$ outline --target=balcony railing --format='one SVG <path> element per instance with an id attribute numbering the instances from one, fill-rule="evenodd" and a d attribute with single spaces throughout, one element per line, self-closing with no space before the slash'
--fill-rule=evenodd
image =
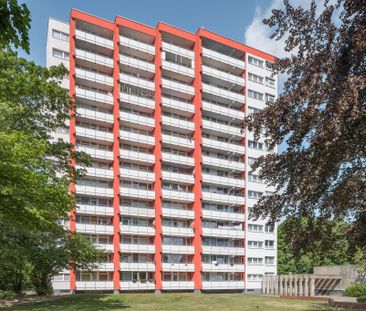
<path id="1" fill-rule="evenodd" d="M 76 94 L 76 97 L 82 98 L 93 101 L 98 102 L 105 104 L 113 105 L 113 96 L 104 93 L 86 89 L 79 87 L 78 86 L 75 90 Z"/>
<path id="2" fill-rule="evenodd" d="M 123 149 L 123 147 L 121 147 L 120 150 L 120 157 L 123 159 L 128 160 L 132 160 L 140 162 L 155 163 L 155 158 L 154 154 L 147 153 L 130 150 Z"/>
<path id="3" fill-rule="evenodd" d="M 93 196 L 112 197 L 113 197 L 114 193 L 113 189 L 111 188 L 100 187 L 94 186 L 83 185 L 77 184 L 76 187 L 76 193 L 79 194 L 83 194 Z"/>
<path id="4" fill-rule="evenodd" d="M 124 102 L 141 107 L 145 108 L 151 111 L 155 109 L 155 100 L 143 97 L 142 97 L 135 95 L 122 92 L 120 92 L 120 99 L 121 103 L 125 103 Z"/>
<path id="5" fill-rule="evenodd" d="M 162 66 L 163 70 L 167 70 L 170 71 L 187 76 L 194 78 L 194 69 L 171 62 L 170 62 L 166 60 L 162 60 Z"/>
<path id="6" fill-rule="evenodd" d="M 194 52 L 191 50 L 183 48 L 173 44 L 162 41 L 162 48 L 164 51 L 168 51 L 191 59 L 194 59 Z"/>
<path id="7" fill-rule="evenodd" d="M 234 118 L 241 121 L 244 119 L 245 115 L 243 109 L 239 110 L 227 107 L 224 107 L 220 105 L 205 101 L 202 101 L 202 106 L 204 111 L 215 112 L 213 113 L 221 114 L 227 116 L 231 118 Z"/>
<path id="8" fill-rule="evenodd" d="M 76 230 L 77 232 L 88 233 L 105 234 L 109 234 L 109 235 L 114 233 L 114 229 L 113 225 L 104 225 L 92 224 L 88 224 L 76 223 Z"/>
<path id="9" fill-rule="evenodd" d="M 164 245 L 163 243 L 162 247 L 163 253 L 183 254 L 194 254 L 195 250 L 194 251 L 194 246 L 188 245 Z"/>
<path id="10" fill-rule="evenodd" d="M 221 133 L 225 133 L 231 135 L 240 137 L 244 137 L 244 131 L 243 133 L 240 127 L 238 127 L 234 126 L 211 121 L 209 120 L 204 119 L 202 120 L 203 128 L 206 129 Z"/>
<path id="11" fill-rule="evenodd" d="M 231 177 L 218 176 L 204 173 L 202 174 L 203 182 L 204 182 L 217 185 L 223 185 L 227 186 L 240 188 L 244 188 L 244 178 L 240 179 L 235 178 Z"/>
<path id="12" fill-rule="evenodd" d="M 126 65 L 132 67 L 133 67 L 146 71 L 153 73 L 155 72 L 155 67 L 154 63 L 152 63 L 139 59 L 125 55 L 120 54 L 120 62 L 122 65 Z"/>
<path id="13" fill-rule="evenodd" d="M 162 189 L 162 195 L 164 199 L 182 202 L 193 202 L 194 200 L 194 194 L 191 192 L 176 191 L 174 190 Z"/>
<path id="14" fill-rule="evenodd" d="M 123 82 L 127 84 L 132 85 L 143 88 L 151 90 L 155 90 L 155 83 L 152 81 L 148 80 L 138 77 L 130 75 L 124 73 L 120 73 L 120 82 Z"/>
<path id="15" fill-rule="evenodd" d="M 207 48 L 203 47 L 202 50 L 203 57 L 204 56 L 210 58 L 216 61 L 222 62 L 230 65 L 244 70 L 245 68 L 245 64 L 243 61 L 233 57 L 217 52 Z"/>
<path id="16" fill-rule="evenodd" d="M 162 78 L 162 86 L 168 89 L 172 89 L 171 90 L 180 92 L 188 94 L 192 96 L 194 96 L 194 87 L 190 85 L 178 82 L 178 81 Z"/>
<path id="17" fill-rule="evenodd" d="M 137 253 L 135 252 L 144 253 L 155 253 L 155 246 L 153 245 L 149 245 L 131 244 L 123 244 L 121 241 L 120 247 L 120 251 L 123 253 Z"/>
<path id="18" fill-rule="evenodd" d="M 98 215 L 105 215 L 112 216 L 114 215 L 114 211 L 113 207 L 104 206 L 100 206 L 84 204 L 77 204 L 77 210 L 76 208 L 77 213 L 83 214 Z"/>
<path id="19" fill-rule="evenodd" d="M 155 181 L 155 174 L 152 172 L 140 170 L 132 169 L 133 168 L 124 167 L 123 164 L 120 168 L 120 172 L 121 178 L 125 179 L 129 179 L 143 181 L 151 182 Z"/>
<path id="20" fill-rule="evenodd" d="M 243 196 L 239 196 L 227 194 L 215 193 L 210 192 L 202 191 L 202 196 L 203 200 L 205 200 L 209 201 L 223 204 L 224 203 L 229 204 L 244 205 L 245 203 L 244 194 Z"/>
<path id="21" fill-rule="evenodd" d="M 221 150 L 233 153 L 235 153 L 243 155 L 245 152 L 244 142 L 243 145 L 235 144 L 229 142 L 225 142 L 212 139 L 203 137 L 202 142 L 203 140 L 203 146 L 207 147 Z"/>
<path id="22" fill-rule="evenodd" d="M 202 266 L 202 271 L 207 272 L 243 272 L 245 271 L 245 267 L 244 264 L 220 264 L 222 263 L 215 264 L 203 263 Z"/>
<path id="23" fill-rule="evenodd" d="M 178 119 L 176 118 L 164 115 L 162 117 L 162 121 L 163 125 L 167 125 L 172 127 L 176 127 L 185 130 L 193 131 L 194 129 L 194 123 L 191 121 Z"/>
<path id="24" fill-rule="evenodd" d="M 162 134 L 162 140 L 164 144 L 174 145 L 176 146 L 185 147 L 193 149 L 194 147 L 194 140 L 189 138 L 186 138 L 175 136 L 168 134 Z"/>
<path id="25" fill-rule="evenodd" d="M 120 45 L 129 47 L 130 48 L 150 54 L 154 55 L 155 53 L 155 47 L 152 45 L 148 44 L 129 38 L 121 36 L 120 37 Z"/>
<path id="26" fill-rule="evenodd" d="M 123 130 L 124 129 L 120 130 L 120 137 L 122 141 L 138 142 L 139 143 L 153 146 L 154 144 L 155 146 L 155 140 L 154 136 L 151 136 L 137 133 L 125 131 Z"/>
<path id="27" fill-rule="evenodd" d="M 202 211 L 202 216 L 203 218 L 220 220 L 239 221 L 245 222 L 245 217 L 244 213 L 239 213 L 220 211 L 212 210 L 208 210 L 203 208 Z"/>
<path id="28" fill-rule="evenodd" d="M 151 190 L 138 189 L 121 186 L 120 189 L 120 195 L 122 196 L 140 199 L 144 199 L 153 200 L 155 199 L 155 192 Z"/>
<path id="29" fill-rule="evenodd" d="M 205 254 L 218 254 L 223 255 L 238 256 L 242 256 L 245 254 L 245 250 L 244 247 L 223 246 L 209 246 L 203 245 L 202 248 L 202 252 Z"/>
<path id="30" fill-rule="evenodd" d="M 194 106 L 192 103 L 188 102 L 181 101 L 176 99 L 165 97 L 163 95 L 162 99 L 162 103 L 164 107 L 167 107 L 175 109 L 182 111 L 192 113 L 193 115 L 194 111 Z"/>
<path id="31" fill-rule="evenodd" d="M 75 35 L 76 39 L 78 39 L 97 45 L 113 50 L 113 40 L 108 39 L 104 37 L 100 36 L 96 34 L 89 33 L 79 29 L 76 29 L 75 31 Z"/>
<path id="32" fill-rule="evenodd" d="M 121 205 L 120 208 L 120 214 L 123 215 L 131 216 L 144 217 L 155 217 L 155 210 L 152 208 L 133 207 L 129 206 Z"/>
<path id="33" fill-rule="evenodd" d="M 205 83 L 202 83 L 203 88 L 203 92 L 209 93 L 213 95 L 221 97 L 226 99 L 233 100 L 240 103 L 244 103 L 245 102 L 245 98 L 243 94 L 241 94 L 213 85 Z"/>
<path id="34" fill-rule="evenodd" d="M 182 272 L 193 272 L 195 267 L 193 263 L 186 263 L 188 264 L 180 263 L 163 263 L 162 265 L 162 269 L 163 271 Z"/>
<path id="35" fill-rule="evenodd" d="M 203 162 L 203 164 L 207 165 L 216 166 L 224 168 L 229 168 L 234 170 L 243 171 L 245 170 L 245 167 L 244 162 L 241 162 L 223 159 L 209 156 L 204 155 L 202 156 Z"/>
<path id="36" fill-rule="evenodd" d="M 79 107 L 81 108 L 77 108 L 77 116 L 84 117 L 82 118 L 87 118 L 92 120 L 96 120 L 104 122 L 111 124 L 114 122 L 113 114 L 102 112 L 97 111 L 85 108 Z"/>
<path id="37" fill-rule="evenodd" d="M 93 158 L 109 160 L 113 160 L 113 153 L 114 152 L 101 149 L 89 147 L 81 145 L 77 145 L 76 147 L 77 151 L 80 151 L 85 152 L 88 154 Z"/>
<path id="38" fill-rule="evenodd" d="M 147 128 L 151 129 L 155 127 L 155 120 L 151 117 L 147 117 L 143 115 L 140 115 L 125 111 L 121 111 L 120 114 L 120 121 L 122 121 L 124 123 L 128 123 L 134 125 L 142 125 L 146 128 Z"/>
<path id="39" fill-rule="evenodd" d="M 187 237 L 192 237 L 194 236 L 194 232 L 192 228 L 175 227 L 165 226 L 163 224 L 162 229 L 162 231 L 164 235 L 180 236 Z"/>
<path id="40" fill-rule="evenodd" d="M 219 79 L 227 81 L 231 83 L 234 83 L 243 87 L 245 85 L 245 81 L 243 76 L 237 76 L 224 71 L 220 70 L 204 65 L 203 64 L 202 69 L 203 74 L 205 74 Z"/>
<path id="41" fill-rule="evenodd" d="M 167 180 L 175 182 L 193 184 L 194 182 L 194 177 L 192 174 L 188 174 L 178 173 L 166 171 L 163 170 L 162 173 L 163 180 Z"/>
<path id="42" fill-rule="evenodd" d="M 75 71 L 76 78 L 78 78 L 90 81 L 96 83 L 102 84 L 104 85 L 113 86 L 113 78 L 110 76 L 103 74 L 98 73 L 91 71 L 79 68 L 76 68 Z"/>
<path id="43" fill-rule="evenodd" d="M 127 225 L 121 224 L 120 228 L 121 232 L 121 234 L 135 235 L 154 236 L 155 234 L 155 230 L 153 227 L 145 226 L 137 226 Z"/>
<path id="44" fill-rule="evenodd" d="M 109 57 L 101 55 L 91 52 L 79 49 L 75 49 L 75 53 L 76 59 L 80 59 L 94 63 L 100 65 L 112 68 L 114 67 L 113 59 Z"/>
<path id="45" fill-rule="evenodd" d="M 91 129 L 80 126 L 76 126 L 76 135 L 92 139 L 100 140 L 105 141 L 113 142 L 113 135 L 112 133 L 99 130 Z"/>
<path id="46" fill-rule="evenodd" d="M 245 235 L 244 230 L 227 229 L 215 228 L 202 228 L 202 233 L 204 236 L 208 236 L 222 238 L 222 237 L 233 238 L 244 238 Z"/>
<path id="47" fill-rule="evenodd" d="M 170 208 L 164 208 L 163 206 L 162 211 L 162 213 L 164 217 L 180 218 L 187 219 L 194 219 L 194 212 L 191 210 L 185 210 Z"/>
<path id="48" fill-rule="evenodd" d="M 162 160 L 165 162 L 173 163 L 177 163 L 189 166 L 193 166 L 194 164 L 194 160 L 192 157 L 174 154 L 166 152 L 162 152 Z"/>

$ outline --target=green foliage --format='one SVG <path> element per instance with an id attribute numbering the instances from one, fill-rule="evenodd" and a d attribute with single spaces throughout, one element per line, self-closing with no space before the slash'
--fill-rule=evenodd
<path id="1" fill-rule="evenodd" d="M 353 284 L 349 286 L 345 289 L 345 295 L 351 297 L 362 297 L 362 296 L 366 297 L 366 284 Z"/>
<path id="2" fill-rule="evenodd" d="M 23 49 L 29 54 L 29 41 L 28 32 L 30 28 L 31 19 L 29 11 L 26 4 L 18 4 L 17 0 L 0 0 L 0 47 L 1 49 L 9 47 L 13 44 L 15 48 L 21 47 Z"/>
<path id="3" fill-rule="evenodd" d="M 16 297 L 16 294 L 12 291 L 8 291 L 0 290 L 0 299 L 12 299 Z"/>

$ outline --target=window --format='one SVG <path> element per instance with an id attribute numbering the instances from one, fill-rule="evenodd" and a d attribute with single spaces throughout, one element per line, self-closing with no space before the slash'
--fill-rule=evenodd
<path id="1" fill-rule="evenodd" d="M 265 226 L 265 232 L 269 233 L 273 233 L 274 231 L 274 229 L 271 225 L 267 224 Z"/>
<path id="2" fill-rule="evenodd" d="M 263 248 L 263 242 L 261 241 L 248 241 L 248 247 L 251 248 Z"/>
<path id="3" fill-rule="evenodd" d="M 259 199 L 263 196 L 263 192 L 260 192 L 248 190 L 248 197 L 254 199 Z"/>
<path id="4" fill-rule="evenodd" d="M 248 92 L 248 97 L 258 100 L 263 101 L 263 93 L 260 93 L 249 89 Z"/>
<path id="5" fill-rule="evenodd" d="M 249 106 L 248 107 L 248 114 L 250 114 L 257 113 L 261 111 L 261 109 L 256 108 Z"/>
<path id="6" fill-rule="evenodd" d="M 255 232 L 263 232 L 263 225 L 249 224 L 248 225 L 248 231 Z"/>
<path id="7" fill-rule="evenodd" d="M 248 158 L 248 162 L 250 165 L 254 164 L 254 163 L 256 159 L 257 158 L 249 157 Z"/>
<path id="8" fill-rule="evenodd" d="M 268 265 L 275 265 L 275 257 L 267 257 L 266 255 L 265 260 L 265 264 Z"/>
<path id="9" fill-rule="evenodd" d="M 248 181 L 258 183 L 263 183 L 262 177 L 261 179 L 258 175 L 253 174 L 250 172 L 249 171 L 248 177 Z"/>
<path id="10" fill-rule="evenodd" d="M 275 100 L 275 96 L 270 94 L 266 94 L 266 102 L 271 102 L 272 104 Z"/>
<path id="11" fill-rule="evenodd" d="M 248 80 L 252 81 L 253 82 L 260 83 L 258 84 L 263 84 L 264 79 L 262 79 L 264 78 L 257 75 L 250 73 L 248 73 Z"/>
<path id="12" fill-rule="evenodd" d="M 53 29 L 52 32 L 52 37 L 58 39 L 66 41 L 69 41 L 69 35 L 63 32 L 58 31 Z"/>
<path id="13" fill-rule="evenodd" d="M 254 149 L 260 150 L 264 150 L 264 144 L 260 142 L 256 142 L 249 140 L 248 141 L 248 147 Z"/>
<path id="14" fill-rule="evenodd" d="M 69 53 L 61 50 L 55 49 L 52 50 L 52 54 L 55 58 L 56 57 L 64 59 L 69 60 Z"/>
<path id="15" fill-rule="evenodd" d="M 266 240 L 265 243 L 265 248 L 268 249 L 274 249 L 274 241 L 272 240 Z"/>
<path id="16" fill-rule="evenodd" d="M 265 61 L 265 65 L 266 69 L 273 70 L 273 63 L 269 62 L 270 61 Z"/>
<path id="17" fill-rule="evenodd" d="M 249 64 L 250 64 L 263 68 L 264 66 L 264 61 L 254 57 L 250 56 L 248 56 L 248 60 Z"/>
<path id="18" fill-rule="evenodd" d="M 273 88 L 275 88 L 275 80 L 267 77 L 265 79 L 266 86 Z"/>
<path id="19" fill-rule="evenodd" d="M 263 265 L 263 258 L 252 257 L 248 257 L 248 265 Z"/>
<path id="20" fill-rule="evenodd" d="M 261 281 L 262 279 L 262 275 L 260 274 L 248 274 L 247 279 L 249 281 Z"/>

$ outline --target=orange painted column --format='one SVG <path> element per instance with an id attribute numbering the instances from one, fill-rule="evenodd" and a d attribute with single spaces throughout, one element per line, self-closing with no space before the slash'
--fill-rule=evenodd
<path id="1" fill-rule="evenodd" d="M 155 281 L 155 290 L 159 292 L 162 288 L 162 155 L 161 148 L 162 150 L 161 117 L 161 107 L 162 103 L 161 94 L 162 75 L 161 70 L 161 53 L 162 45 L 161 34 L 159 30 L 156 30 L 155 45 L 155 75 L 154 79 L 155 85 L 155 110 L 154 114 L 155 124 L 154 132 L 155 142 L 154 152 L 155 160 L 154 170 L 155 178 L 154 188 L 155 196 L 154 206 L 155 212 L 155 239 L 154 237 L 155 253 L 154 259 L 155 265 L 155 273 L 154 277 Z"/>
<path id="2" fill-rule="evenodd" d="M 75 103 L 75 20 L 72 18 L 70 18 L 69 57 L 69 94 L 73 102 Z M 75 151 L 76 137 L 75 107 L 70 107 L 69 112 L 70 116 L 69 129 L 69 139 L 71 146 L 71 152 Z M 75 195 L 76 189 L 74 178 L 75 176 L 73 171 L 76 165 L 74 157 L 70 159 L 70 165 L 72 169 L 71 176 L 71 181 L 69 185 L 69 190 L 72 195 Z M 69 217 L 70 215 L 69 221 L 70 231 L 72 234 L 76 232 L 76 209 L 71 209 Z M 70 291 L 74 292 L 76 289 L 76 271 L 70 266 Z"/>
<path id="3" fill-rule="evenodd" d="M 244 181 L 244 209 L 245 221 L 243 225 L 244 231 L 244 273 L 243 277 L 244 285 L 245 290 L 247 288 L 246 283 L 246 275 L 247 275 L 246 271 L 247 267 L 246 262 L 246 235 L 247 221 L 246 223 L 247 215 L 247 199 L 246 192 L 247 194 L 246 188 L 247 190 L 246 179 L 247 170 L 246 155 L 246 150 L 247 142 L 246 131 L 245 131 L 243 143 L 244 143 L 244 149 L 245 147 L 243 159 L 244 163 L 244 170 L 245 170 L 243 175 Z M 243 95 L 244 93 L 244 103 L 243 107 L 244 115 L 246 115 L 247 108 L 245 107 L 247 106 L 246 99 L 246 81 L 247 83 L 246 74 L 246 53 L 244 53 L 243 59 L 245 68 L 243 72 L 244 82 Z"/>
<path id="4" fill-rule="evenodd" d="M 195 59 L 194 68 L 195 72 L 194 87 L 195 91 L 194 100 L 195 113 L 194 114 L 194 124 L 195 128 L 194 133 L 194 138 L 195 148 L 193 152 L 194 164 L 194 183 L 193 190 L 195 199 L 193 204 L 194 218 L 195 216 L 194 225 L 194 233 L 193 244 L 195 252 L 193 257 L 194 269 L 193 279 L 196 292 L 202 290 L 202 277 L 201 279 L 202 263 L 201 257 L 202 251 L 202 230 L 201 226 L 202 218 L 202 62 L 201 55 L 202 45 L 200 36 L 196 36 L 196 41 L 194 47 L 194 53 Z"/>
<path id="5" fill-rule="evenodd" d="M 113 127 L 113 135 L 114 139 L 113 146 L 113 171 L 114 175 L 113 182 L 113 188 L 114 192 L 113 205 L 114 212 L 113 221 L 114 232 L 113 239 L 114 251 L 113 255 L 114 271 L 113 276 L 114 292 L 118 293 L 120 289 L 120 119 L 119 78 L 119 26 L 115 25 L 113 37 L 114 44 L 113 59 L 114 64 L 113 75 L 113 85 L 114 83 L 113 92 L 114 101 L 113 108 L 113 116 L 114 120 Z"/>

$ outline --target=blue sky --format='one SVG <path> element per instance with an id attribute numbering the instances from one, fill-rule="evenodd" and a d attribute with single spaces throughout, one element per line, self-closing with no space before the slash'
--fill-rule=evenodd
<path id="1" fill-rule="evenodd" d="M 159 20 L 191 32 L 195 32 L 198 28 L 203 26 L 207 29 L 228 37 L 240 42 L 245 42 L 245 31 L 252 25 L 256 15 L 260 12 L 264 12 L 269 9 L 273 1 L 271 0 L 187 0 L 183 1 L 163 0 L 75 0 L 29 0 L 23 1 L 27 4 L 31 12 L 32 20 L 32 24 L 30 34 L 30 56 L 20 51 L 20 55 L 25 57 L 30 60 L 34 60 L 38 65 L 45 65 L 45 52 L 47 25 L 48 17 L 54 17 L 68 22 L 70 11 L 73 8 L 113 21 L 115 16 L 118 15 L 152 26 L 156 25 Z"/>

